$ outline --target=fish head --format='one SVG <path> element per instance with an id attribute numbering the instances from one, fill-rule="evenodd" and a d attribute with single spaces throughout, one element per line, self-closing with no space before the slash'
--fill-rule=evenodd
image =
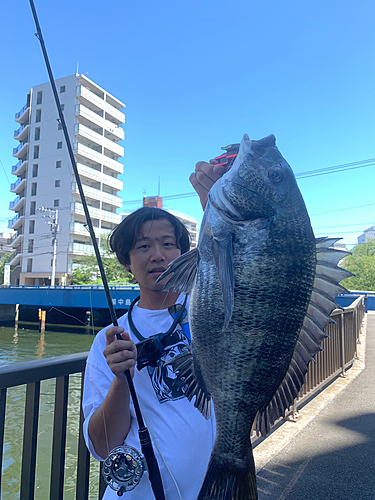
<path id="1" fill-rule="evenodd" d="M 278 214 L 286 214 L 293 210 L 301 208 L 304 204 L 297 185 L 292 169 L 281 154 L 275 144 L 276 140 L 274 134 L 257 141 L 251 141 L 246 133 L 242 140 L 237 157 L 230 170 L 226 173 L 214 185 L 210 191 L 209 198 L 211 204 L 231 220 L 244 221 L 270 218 Z"/>

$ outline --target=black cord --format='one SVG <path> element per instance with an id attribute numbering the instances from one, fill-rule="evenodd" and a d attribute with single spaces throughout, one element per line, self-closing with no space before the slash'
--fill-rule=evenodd
<path id="1" fill-rule="evenodd" d="M 140 342 L 147 339 L 141 335 L 141 334 L 135 326 L 132 319 L 132 312 L 135 305 L 139 300 L 141 296 L 139 296 L 133 300 L 129 308 L 128 313 L 128 319 L 129 325 L 131 329 L 134 334 Z M 174 331 L 175 328 L 180 321 L 183 315 L 186 310 L 186 306 L 188 295 L 186 295 L 183 304 L 168 331 L 159 336 L 165 337 Z"/>

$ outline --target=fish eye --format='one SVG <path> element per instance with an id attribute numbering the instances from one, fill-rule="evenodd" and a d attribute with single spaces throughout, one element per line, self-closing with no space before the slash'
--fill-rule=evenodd
<path id="1" fill-rule="evenodd" d="M 280 168 L 278 167 L 274 167 L 269 170 L 268 175 L 269 179 L 273 182 L 281 182 L 283 179 L 283 174 Z"/>

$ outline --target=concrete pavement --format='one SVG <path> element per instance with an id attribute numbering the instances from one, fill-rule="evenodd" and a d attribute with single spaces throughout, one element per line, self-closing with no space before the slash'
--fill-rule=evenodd
<path id="1" fill-rule="evenodd" d="M 367 313 L 366 335 L 359 349 L 360 360 L 348 372 L 348 379 L 339 379 L 302 409 L 302 419 L 295 424 L 288 422 L 284 424 L 262 443 L 254 449 L 254 454 L 258 473 L 257 477 L 259 500 L 375 500 L 375 312 Z M 363 363 L 365 354 L 365 368 Z"/>

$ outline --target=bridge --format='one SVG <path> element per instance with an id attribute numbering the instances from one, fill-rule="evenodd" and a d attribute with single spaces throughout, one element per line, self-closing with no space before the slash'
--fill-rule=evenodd
<path id="1" fill-rule="evenodd" d="M 70 329 L 91 331 L 90 328 L 98 328 L 103 327 L 111 323 L 104 289 L 102 285 L 49 286 L 31 286 L 1 285 L 0 290 L 0 325 L 7 326 L 14 326 L 15 318 L 22 323 L 38 325 L 39 308 L 46 311 L 46 327 L 50 330 L 65 330 Z M 131 303 L 140 293 L 138 285 L 117 285 L 110 285 L 110 294 L 118 318 L 128 310 Z M 339 295 L 336 300 L 341 307 L 348 307 L 360 296 L 364 296 L 365 313 L 369 310 L 375 310 L 375 292 L 351 291 L 353 292 Z"/>
<path id="2" fill-rule="evenodd" d="M 100 309 L 107 308 L 107 303 L 103 285 L 94 285 L 88 286 L 84 285 L 64 286 L 30 286 L 2 285 L 0 288 L 0 304 L 6 304 L 11 305 L 15 304 L 40 307 L 45 308 L 53 306 L 56 307 L 73 307 L 88 309 Z M 131 302 L 139 295 L 139 287 L 136 285 L 112 285 L 110 289 L 113 304 L 115 308 L 126 309 L 130 306 Z"/>
<path id="3" fill-rule="evenodd" d="M 0 325 L 9 326 L 14 326 L 16 320 L 21 323 L 38 324 L 39 309 L 46 311 L 46 328 L 52 330 L 66 330 L 70 328 L 81 330 L 82 328 L 103 327 L 111 323 L 104 287 L 100 285 L 88 286 L 84 285 L 66 286 L 28 286 L 2 285 L 0 289 Z M 124 314 L 128 309 L 131 303 L 140 293 L 138 285 L 111 285 L 110 291 L 115 311 L 118 317 Z"/>

